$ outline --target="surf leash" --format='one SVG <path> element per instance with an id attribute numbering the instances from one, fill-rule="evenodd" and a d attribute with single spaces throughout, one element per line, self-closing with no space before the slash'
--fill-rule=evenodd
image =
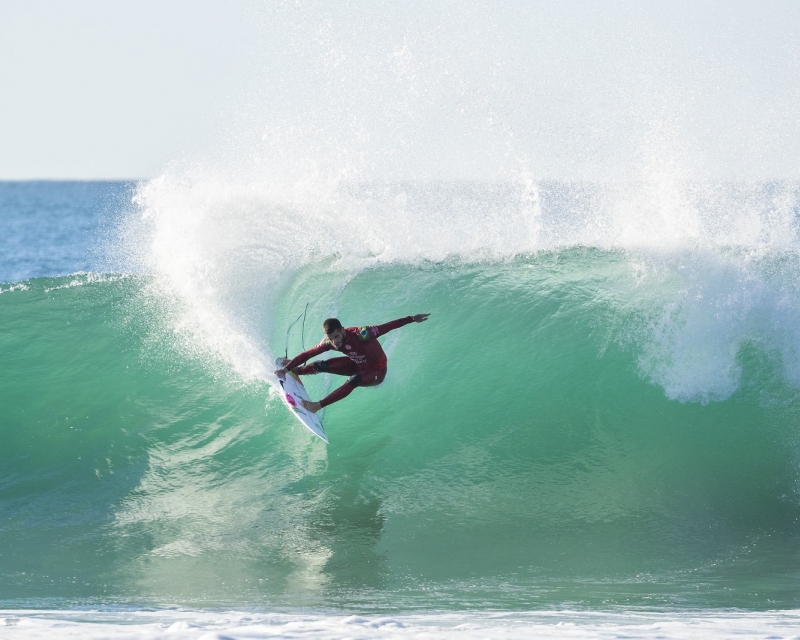
<path id="1" fill-rule="evenodd" d="M 307 302 L 303 315 L 303 319 L 301 333 L 301 343 L 303 353 L 305 351 L 304 340 L 304 329 L 306 317 L 309 302 L 308 304 Z"/>
<path id="2" fill-rule="evenodd" d="M 304 346 L 304 326 L 308 307 L 309 303 L 307 303 L 304 312 L 297 317 L 289 326 L 286 333 L 285 356 L 288 360 L 288 349 L 290 333 L 292 328 L 301 318 L 301 316 L 303 320 L 302 327 L 303 334 L 301 338 L 303 347 L 303 351 L 305 351 Z"/>

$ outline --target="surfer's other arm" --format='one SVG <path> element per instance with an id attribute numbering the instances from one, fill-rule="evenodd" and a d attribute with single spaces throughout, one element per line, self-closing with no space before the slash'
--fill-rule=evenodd
<path id="1" fill-rule="evenodd" d="M 317 345 L 299 354 L 289 361 L 285 363 L 281 369 L 275 371 L 275 374 L 280 377 L 284 377 L 287 371 L 291 370 L 298 366 L 302 365 L 310 359 L 333 348 L 329 341 L 325 339 Z"/>

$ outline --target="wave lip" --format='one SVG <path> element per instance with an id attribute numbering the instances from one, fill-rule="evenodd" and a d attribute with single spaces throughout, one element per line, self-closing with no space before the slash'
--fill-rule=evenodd
<path id="1" fill-rule="evenodd" d="M 649 316 L 647 343 L 640 360 L 641 371 L 676 400 L 708 402 L 727 398 L 739 388 L 741 369 L 737 359 L 742 346 L 758 340 L 766 351 L 778 354 L 787 376 L 800 381 L 798 301 L 798 201 L 800 186 L 797 182 L 731 183 L 694 183 L 659 174 L 642 181 L 613 184 L 520 181 L 500 183 L 463 182 L 417 183 L 281 183 L 275 180 L 235 178 L 205 169 L 182 175 L 167 174 L 141 186 L 136 199 L 140 210 L 125 232 L 124 250 L 137 268 L 153 275 L 153 297 L 167 302 L 174 334 L 183 336 L 184 349 L 220 359 L 246 380 L 270 379 L 276 340 L 264 341 L 287 325 L 291 311 L 283 311 L 283 297 L 314 272 L 328 280 L 328 289 L 321 288 L 297 306 L 316 298 L 331 316 L 337 314 L 336 294 L 362 271 L 386 265 L 499 262 L 580 248 L 623 253 L 635 278 L 612 295 L 644 298 L 641 313 Z"/>

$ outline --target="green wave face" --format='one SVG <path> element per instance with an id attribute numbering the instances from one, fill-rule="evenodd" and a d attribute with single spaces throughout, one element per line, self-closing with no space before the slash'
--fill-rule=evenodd
<path id="1" fill-rule="evenodd" d="M 0 600 L 8 606 L 55 601 L 317 606 L 528 608 L 561 605 L 735 606 L 756 608 L 799 607 L 797 401 L 791 333 L 780 323 L 781 304 L 751 291 L 749 307 L 739 299 L 698 299 L 681 269 L 642 278 L 641 265 L 631 254 L 578 249 L 504 262 L 378 266 L 341 280 L 335 300 L 339 317 L 349 325 L 382 322 L 411 313 L 432 312 L 428 323 L 407 326 L 381 339 L 389 356 L 389 376 L 379 388 L 358 390 L 325 414 L 328 447 L 297 424 L 270 383 L 236 375 L 226 363 L 180 348 L 158 305 L 147 303 L 152 281 L 145 277 L 85 276 L 33 280 L 1 294 L 0 446 Z M 310 300 L 305 346 L 320 338 L 320 324 L 330 308 L 327 270 L 309 268 L 285 287 L 273 311 L 280 321 L 262 331 L 281 353 L 286 323 Z M 307 382 L 313 398 L 341 381 L 318 375 Z M 300 350 L 299 335 L 293 334 L 290 351 Z M 698 304 L 716 305 L 716 317 Z"/>

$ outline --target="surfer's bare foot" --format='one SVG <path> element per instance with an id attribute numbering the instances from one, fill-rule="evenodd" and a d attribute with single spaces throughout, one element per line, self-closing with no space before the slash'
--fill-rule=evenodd
<path id="1" fill-rule="evenodd" d="M 280 378 L 285 378 L 287 371 L 284 367 L 275 371 L 274 370 L 274 374 Z"/>
<path id="2" fill-rule="evenodd" d="M 320 402 L 301 400 L 301 403 L 305 409 L 313 413 L 317 412 L 322 408 Z"/>

